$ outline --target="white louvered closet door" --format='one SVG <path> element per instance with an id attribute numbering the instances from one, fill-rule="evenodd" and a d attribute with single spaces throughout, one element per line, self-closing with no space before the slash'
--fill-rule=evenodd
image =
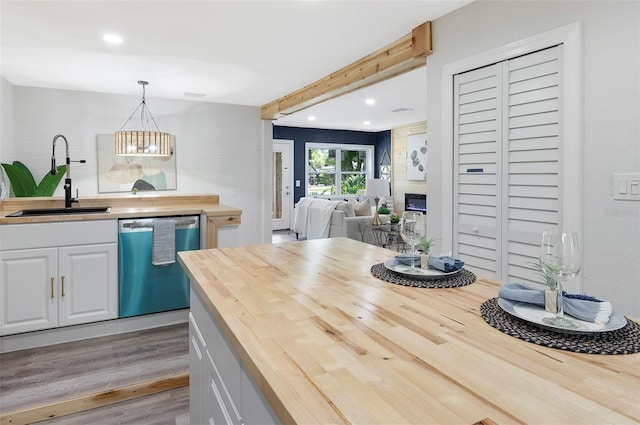
<path id="1" fill-rule="evenodd" d="M 538 280 L 529 265 L 537 260 L 541 232 L 559 225 L 560 169 L 559 139 L 561 46 L 551 48 L 457 75 L 454 80 L 454 144 L 455 169 L 454 180 L 454 254 L 463 259 L 469 269 L 481 275 L 503 280 L 529 281 Z"/>

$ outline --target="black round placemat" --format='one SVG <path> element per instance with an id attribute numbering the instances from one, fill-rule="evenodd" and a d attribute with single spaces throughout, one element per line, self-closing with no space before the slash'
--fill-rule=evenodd
<path id="1" fill-rule="evenodd" d="M 608 332 L 581 334 L 571 334 L 558 332 L 537 326 L 504 311 L 498 304 L 498 298 L 493 298 L 486 301 L 481 305 L 480 310 L 483 319 L 491 326 L 511 336 L 539 345 L 579 353 L 612 355 L 623 354 L 631 354 L 640 352 L 640 324 L 627 319 L 627 323 L 623 328 Z"/>
<path id="2" fill-rule="evenodd" d="M 423 288 L 451 288 L 465 286 L 473 283 L 476 279 L 475 275 L 471 272 L 463 268 L 459 273 L 440 279 L 432 279 L 428 280 L 422 279 L 415 279 L 399 273 L 390 270 L 385 267 L 382 262 L 371 267 L 371 273 L 376 277 L 391 283 L 407 286 Z"/>

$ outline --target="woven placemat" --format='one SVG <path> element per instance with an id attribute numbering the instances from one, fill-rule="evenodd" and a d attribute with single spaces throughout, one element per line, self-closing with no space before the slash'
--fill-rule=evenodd
<path id="1" fill-rule="evenodd" d="M 504 311 L 498 304 L 498 298 L 493 298 L 484 302 L 480 308 L 481 315 L 486 322 L 493 327 L 509 335 L 538 345 L 579 353 L 611 355 L 624 354 L 631 354 L 640 352 L 640 324 L 627 319 L 627 323 L 623 328 L 608 332 L 584 334 L 571 334 L 558 332 L 537 326 Z"/>
<path id="2" fill-rule="evenodd" d="M 372 266 L 371 271 L 372 275 L 378 278 L 388 282 L 400 285 L 423 288 L 451 288 L 465 286 L 473 283 L 476 279 L 475 275 L 471 272 L 463 268 L 459 273 L 440 279 L 432 279 L 428 280 L 422 279 L 415 279 L 399 273 L 390 270 L 385 267 L 383 262 Z"/>

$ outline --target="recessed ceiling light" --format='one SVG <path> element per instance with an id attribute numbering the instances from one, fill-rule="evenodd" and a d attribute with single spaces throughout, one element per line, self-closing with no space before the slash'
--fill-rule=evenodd
<path id="1" fill-rule="evenodd" d="M 316 119 L 316 117 L 314 116 L 309 116 L 308 119 L 310 121 L 315 121 Z"/>
<path id="2" fill-rule="evenodd" d="M 109 43 L 112 44 L 121 44 L 123 41 L 122 37 L 114 33 L 104 34 L 103 39 L 104 41 Z"/>
<path id="3" fill-rule="evenodd" d="M 369 98 L 365 100 L 365 103 L 368 105 L 372 105 L 376 103 L 375 99 L 371 98 Z"/>
<path id="4" fill-rule="evenodd" d="M 364 120 L 363 125 L 365 125 L 367 126 L 371 124 L 370 121 L 365 121 Z"/>

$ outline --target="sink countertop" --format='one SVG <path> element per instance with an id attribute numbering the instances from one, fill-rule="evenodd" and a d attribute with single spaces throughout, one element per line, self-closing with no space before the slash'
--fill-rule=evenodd
<path id="1" fill-rule="evenodd" d="M 486 324 L 479 311 L 483 301 L 497 296 L 501 282 L 479 277 L 475 283 L 460 288 L 426 289 L 395 285 L 375 278 L 370 271 L 371 266 L 393 257 L 393 251 L 345 238 L 315 240 L 185 252 L 177 255 L 208 310 L 283 423 L 406 424 L 447 423 L 639 423 L 638 397 L 640 354 L 622 355 L 581 354 L 540 346 L 507 335 Z"/>
<path id="2" fill-rule="evenodd" d="M 87 207 L 110 206 L 112 210 L 108 213 L 74 214 L 33 216 L 17 217 L 6 217 L 10 214 L 25 209 L 52 208 L 64 208 L 64 199 L 47 197 L 33 198 L 6 198 L 0 206 L 0 224 L 38 223 L 72 221 L 104 220 L 108 219 L 150 217 L 195 214 L 204 214 L 210 217 L 234 217 L 238 225 L 242 211 L 237 208 L 225 205 L 219 203 L 219 196 L 212 194 L 175 195 L 165 194 L 150 194 L 127 195 L 119 196 L 115 195 L 80 198 L 80 202 L 75 204 L 74 207 Z"/>

